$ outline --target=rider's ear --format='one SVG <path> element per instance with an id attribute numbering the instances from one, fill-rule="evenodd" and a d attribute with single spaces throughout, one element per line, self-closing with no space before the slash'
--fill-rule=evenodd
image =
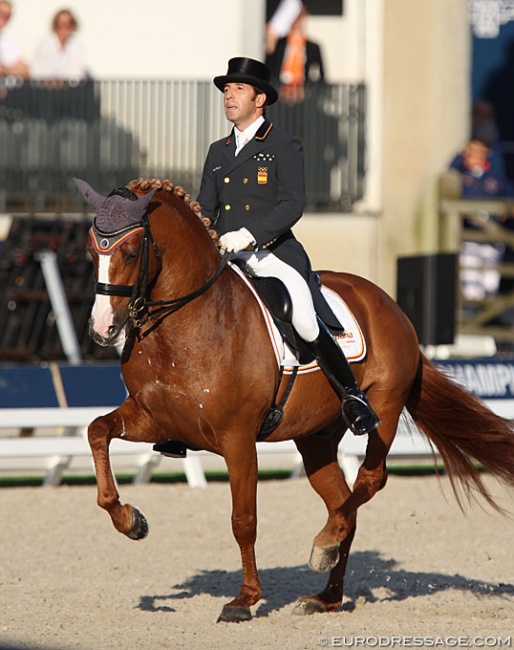
<path id="1" fill-rule="evenodd" d="M 267 98 L 266 94 L 264 93 L 258 93 L 256 96 L 256 107 L 259 108 L 263 108 L 266 102 Z"/>

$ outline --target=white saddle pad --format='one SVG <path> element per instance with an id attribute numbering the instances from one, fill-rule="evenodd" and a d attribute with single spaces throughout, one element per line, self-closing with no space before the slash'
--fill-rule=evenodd
<path id="1" fill-rule="evenodd" d="M 360 326 L 348 306 L 338 294 L 327 287 L 322 286 L 322 292 L 332 310 L 339 321 L 344 328 L 344 332 L 335 336 L 349 362 L 356 362 L 362 360 L 366 355 L 366 343 Z M 300 365 L 294 353 L 285 342 L 279 332 L 269 312 L 255 290 L 253 286 L 238 266 L 230 263 L 231 267 L 244 281 L 252 292 L 260 307 L 264 317 L 278 364 L 284 366 L 285 374 L 294 367 L 299 366 L 298 373 L 312 372 L 319 369 L 317 363 L 313 362 L 306 365 Z"/>

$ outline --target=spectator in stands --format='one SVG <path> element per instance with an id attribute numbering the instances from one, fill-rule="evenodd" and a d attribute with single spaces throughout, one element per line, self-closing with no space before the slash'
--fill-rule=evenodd
<path id="1" fill-rule="evenodd" d="M 32 78 L 41 80 L 60 81 L 81 81 L 87 78 L 87 70 L 85 62 L 83 46 L 76 34 L 79 26 L 74 14 L 69 9 L 62 9 L 57 12 L 52 19 L 51 32 L 40 44 L 36 51 L 30 72 Z"/>
<path id="2" fill-rule="evenodd" d="M 459 173 L 462 198 L 468 199 L 505 198 L 514 196 L 514 188 L 504 172 L 503 165 L 493 164 L 492 131 L 475 124 L 473 132 L 463 150 L 451 162 L 449 168 Z M 460 246 L 461 282 L 461 289 L 466 300 L 479 301 L 487 297 L 506 292 L 507 287 L 497 268 L 502 261 L 511 261 L 513 251 L 502 242 L 480 242 L 466 236 L 466 231 L 483 230 L 482 224 L 475 219 L 470 218 L 463 221 L 464 233 Z M 482 212 L 481 219 L 485 221 L 491 219 L 503 228 L 511 229 L 512 216 L 503 217 Z"/>
<path id="3" fill-rule="evenodd" d="M 318 207 L 330 205 L 331 187 L 335 177 L 332 172 L 340 163 L 341 157 L 346 157 L 347 144 L 340 130 L 340 120 L 326 109 L 331 105 L 329 88 L 325 84 L 324 66 L 319 45 L 307 38 L 305 30 L 306 19 L 309 14 L 307 0 L 281 0 L 266 26 L 267 41 L 270 46 L 269 34 L 276 36 L 274 49 L 267 52 L 266 63 L 271 72 L 272 83 L 278 89 L 280 101 L 269 110 L 270 119 L 283 123 L 304 142 L 306 158 L 305 177 L 307 197 L 317 196 L 316 203 Z M 312 137 L 311 125 L 317 123 L 320 137 Z"/>
<path id="4" fill-rule="evenodd" d="M 514 196 L 514 189 L 511 182 L 505 174 L 502 166 L 493 160 L 493 143 L 490 138 L 491 134 L 482 127 L 475 126 L 474 131 L 461 152 L 457 154 L 450 164 L 450 168 L 459 172 L 462 185 L 462 198 L 477 198 Z"/>
<path id="5" fill-rule="evenodd" d="M 271 55 L 275 51 L 278 40 L 285 37 L 288 33 L 293 23 L 298 16 L 302 8 L 302 0 L 280 0 L 279 4 L 270 19 L 266 25 L 265 36 L 265 51 L 266 55 Z"/>
<path id="6" fill-rule="evenodd" d="M 16 43 L 6 31 L 6 27 L 10 20 L 13 10 L 12 3 L 8 0 L 0 0 L 0 76 L 17 76 L 25 78 L 28 76 L 28 66 L 22 58 L 20 49 Z"/>
<path id="7" fill-rule="evenodd" d="M 279 87 L 279 99 L 288 104 L 293 105 L 304 100 L 305 94 L 305 84 L 324 82 L 324 69 L 320 46 L 307 38 L 305 31 L 305 19 L 308 13 L 304 4 L 300 3 L 298 12 L 287 35 L 279 39 L 273 52 L 267 54 L 266 63 L 271 71 L 273 83 Z"/>
<path id="8" fill-rule="evenodd" d="M 490 102 L 484 99 L 478 99 L 473 103 L 471 114 L 471 132 L 487 143 L 490 150 L 489 157 L 492 169 L 503 175 L 508 176 L 500 140 L 499 131 L 496 121 L 494 108 Z"/>

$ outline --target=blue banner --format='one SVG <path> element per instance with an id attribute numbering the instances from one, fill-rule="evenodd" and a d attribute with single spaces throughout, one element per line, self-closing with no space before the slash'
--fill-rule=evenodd
<path id="1" fill-rule="evenodd" d="M 455 381 L 483 399 L 514 399 L 514 360 L 503 360 L 475 359 L 473 360 L 457 360 L 433 361 L 439 367 Z"/>

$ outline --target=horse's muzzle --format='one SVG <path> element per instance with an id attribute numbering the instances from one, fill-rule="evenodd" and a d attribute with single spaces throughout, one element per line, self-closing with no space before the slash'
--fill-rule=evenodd
<path id="1" fill-rule="evenodd" d="M 122 328 L 116 325 L 111 325 L 108 329 L 108 335 L 104 336 L 94 329 L 94 325 L 90 322 L 89 329 L 89 336 L 94 342 L 103 347 L 112 347 L 116 345 L 119 341 L 121 337 L 122 333 Z"/>

